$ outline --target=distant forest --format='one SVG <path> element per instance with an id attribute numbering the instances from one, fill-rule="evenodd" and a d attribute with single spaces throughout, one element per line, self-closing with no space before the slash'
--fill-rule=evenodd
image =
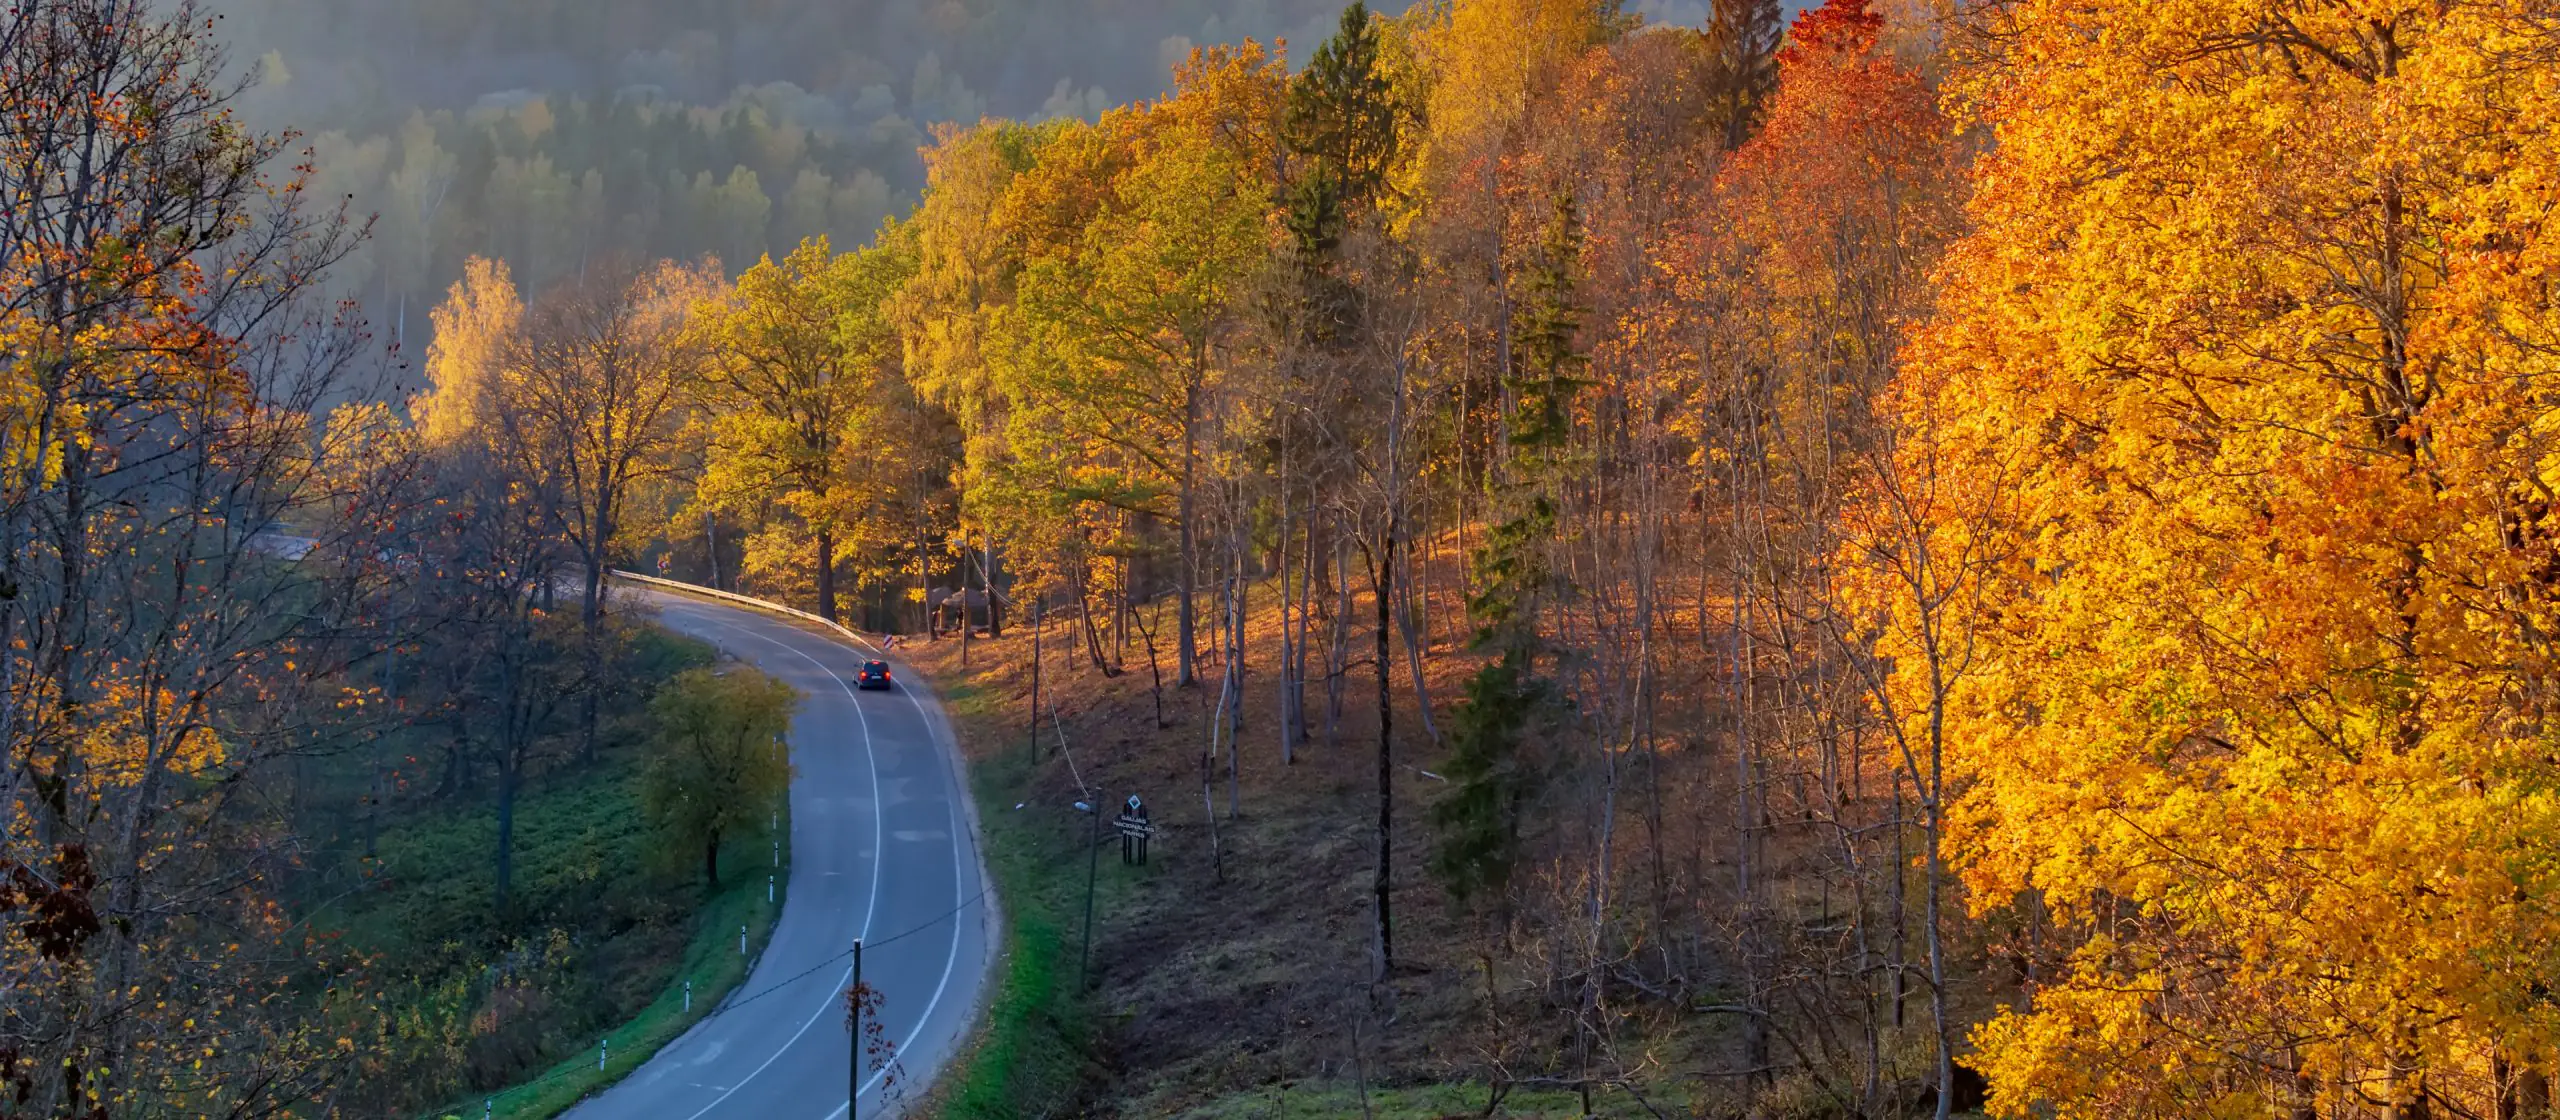
<path id="1" fill-rule="evenodd" d="M 1297 43 L 1294 60 L 1329 33 L 1340 4 L 1327 0 L 857 0 L 657 0 L 601 5 L 564 0 L 217 0 L 235 69 L 256 82 L 240 106 L 257 126 L 300 131 L 316 153 L 319 188 L 374 218 L 373 237 L 332 283 L 364 305 L 379 337 L 415 360 L 425 352 L 425 316 L 473 254 L 507 260 L 520 284 L 539 291 L 608 255 L 637 259 L 718 257 L 731 274 L 820 233 L 841 247 L 867 242 L 885 216 L 913 205 L 924 178 L 916 150 L 937 123 L 1095 116 L 1107 106 L 1162 95 L 1172 64 L 1194 46 L 1253 38 Z M 1651 0 L 1626 6 L 1654 23 L 1702 24 L 1702 0 Z"/>
<path id="2" fill-rule="evenodd" d="M 601 256 L 641 259 L 718 257 L 731 274 L 818 233 L 843 247 L 866 242 L 886 216 L 912 206 L 924 178 L 916 150 L 937 123 L 1095 116 L 1106 106 L 1161 95 L 1172 64 L 1196 45 L 1253 37 L 1311 46 L 1331 30 L 1334 0 L 862 0 L 660 0 L 602 5 L 561 0 L 218 0 L 235 71 L 255 83 L 239 104 L 254 125 L 300 131 L 316 155 L 316 186 L 374 220 L 373 236 L 332 282 L 344 296 L 361 300 L 382 341 L 399 343 L 413 366 L 427 345 L 424 309 L 439 300 L 472 254 L 507 260 L 523 286 L 536 291 L 580 273 Z M 1652 22 L 1700 23 L 1702 3 L 1636 4 Z"/>

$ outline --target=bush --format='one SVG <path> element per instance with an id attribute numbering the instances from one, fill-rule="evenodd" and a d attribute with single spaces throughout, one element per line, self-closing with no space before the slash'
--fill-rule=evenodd
<path id="1" fill-rule="evenodd" d="M 662 852 L 673 866 L 699 852 L 708 887 L 717 890 L 719 845 L 726 834 L 761 828 L 789 787 L 791 768 L 780 745 L 798 698 L 788 685 L 751 667 L 733 666 L 724 671 L 691 669 L 677 675 L 649 705 L 656 725 L 641 783 L 641 798 L 648 820 L 660 836 Z"/>

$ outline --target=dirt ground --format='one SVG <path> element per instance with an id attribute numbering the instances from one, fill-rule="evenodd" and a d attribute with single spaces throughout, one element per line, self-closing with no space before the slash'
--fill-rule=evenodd
<path id="1" fill-rule="evenodd" d="M 1244 723 L 1238 751 L 1219 746 L 1205 800 L 1201 770 L 1223 669 L 1213 654 L 1202 659 L 1200 686 L 1175 688 L 1169 649 L 1163 650 L 1165 728 L 1155 728 L 1154 682 L 1141 650 L 1132 649 L 1128 671 L 1107 678 L 1055 620 L 1042 629 L 1040 757 L 1029 769 L 1033 631 L 1019 625 L 963 644 L 954 636 L 897 650 L 945 690 L 973 763 L 999 765 L 1018 775 L 1018 806 L 984 805 L 992 827 L 1030 827 L 1055 838 L 1059 851 L 1049 873 L 1084 878 L 1074 801 L 1098 799 L 1111 813 L 1132 793 L 1142 797 L 1158 830 L 1145 867 L 1123 867 L 1115 841 L 1100 850 L 1091 968 L 1101 1053 L 1114 1082 L 1102 1092 L 1123 1116 L 1165 1116 L 1238 1092 L 1297 1081 L 1410 1084 L 1466 1077 L 1473 1055 L 1466 1038 L 1475 927 L 1426 876 L 1429 806 L 1439 784 L 1423 774 L 1438 753 L 1418 731 L 1408 683 L 1399 671 L 1393 913 L 1396 969 L 1376 986 L 1372 895 L 1376 801 L 1375 681 L 1366 665 L 1352 666 L 1336 741 L 1326 742 L 1322 676 L 1308 684 L 1310 736 L 1283 765 L 1276 694 L 1280 620 L 1272 610 L 1247 623 Z M 1435 694 L 1450 695 L 1462 658 L 1434 655 Z M 1076 913 L 1067 936 L 1083 932 Z"/>
<path id="2" fill-rule="evenodd" d="M 1583 1115 L 1579 1101 L 1533 1100 L 1563 1090 L 1572 1034 L 1564 1008 L 1540 1006 L 1541 966 L 1498 946 L 1484 917 L 1462 912 L 1428 873 L 1431 805 L 1449 788 L 1429 771 L 1445 757 L 1422 730 L 1400 640 L 1395 650 L 1394 967 L 1378 982 L 1371 888 L 1376 855 L 1376 693 L 1364 604 L 1354 603 L 1354 643 L 1338 728 L 1328 737 L 1322 656 L 1312 657 L 1306 704 L 1311 733 L 1284 764 L 1277 696 L 1281 620 L 1266 585 L 1246 626 L 1244 726 L 1236 750 L 1223 740 L 1204 763 L 1223 670 L 1204 595 L 1199 686 L 1174 686 L 1169 608 L 1154 633 L 1164 677 L 1162 726 L 1145 648 L 1132 637 L 1122 672 L 1105 675 L 1062 621 L 1041 626 L 1039 745 L 1032 745 L 1033 630 L 1010 624 L 1000 637 L 903 642 L 897 651 L 945 695 L 977 774 L 984 823 L 1022 861 L 1072 966 L 1083 931 L 1084 881 L 1094 871 L 1090 999 L 1073 1010 L 1095 1064 L 1075 1102 L 1038 1101 L 1023 1116 L 1197 1117 L 1319 1115 L 1347 1100 L 1378 1116 L 1485 1116 L 1496 1059 L 1527 1079 L 1498 1115 Z M 1593 1103 L 1600 1116 L 1820 1117 L 1840 1114 L 1808 1080 L 1715 1073 L 1741 1068 L 1736 1019 L 1641 998 L 1613 1043 L 1629 1086 Z M 1093 819 L 1074 809 L 1083 800 L 1114 814 L 1131 793 L 1142 797 L 1158 830 L 1147 866 L 1123 866 L 1111 840 L 1087 863 Z M 1769 868 L 1778 896 L 1807 916 L 1832 912 L 1830 888 L 1810 873 L 1812 848 L 1777 831 Z M 1915 1109 L 1932 1070 L 1924 1000 L 1912 1025 L 1887 1039 L 1887 1081 Z M 1425 680 L 1444 707 L 1478 663 L 1461 645 L 1452 609 L 1432 616 Z M 1711 813 L 1682 811 L 1655 843 L 1691 863 L 1691 879 L 1720 874 Z M 1700 739 L 1680 762 L 1695 790 L 1719 757 Z M 1696 997 L 1717 1004 L 1712 948 L 1691 980 Z M 1971 978 L 1985 966 L 1980 944 L 1957 945 L 1956 972 Z M 1691 908 L 1723 905 L 1720 880 L 1684 897 Z M 1671 922 L 1711 932 L 1718 915 L 1694 908 Z M 1964 1000 L 1961 1021 L 1979 1021 L 1986 997 Z"/>

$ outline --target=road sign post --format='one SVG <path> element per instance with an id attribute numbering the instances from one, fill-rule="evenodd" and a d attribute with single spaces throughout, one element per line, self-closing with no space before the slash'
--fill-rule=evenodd
<path id="1" fill-rule="evenodd" d="M 1085 903 L 1084 929 L 1079 968 L 1079 993 L 1089 990 L 1090 951 L 1092 936 L 1095 884 L 1097 872 L 1101 822 L 1099 806 L 1078 802 L 1075 807 L 1089 815 L 1091 822 L 1088 844 L 1088 885 Z"/>
<path id="2" fill-rule="evenodd" d="M 1041 640 L 1045 621 L 1045 610 L 1035 605 L 1033 612 L 1034 627 L 1031 645 L 1032 663 L 1029 729 L 1029 756 L 1035 764 L 1040 758 L 1038 728 L 1042 674 Z"/>

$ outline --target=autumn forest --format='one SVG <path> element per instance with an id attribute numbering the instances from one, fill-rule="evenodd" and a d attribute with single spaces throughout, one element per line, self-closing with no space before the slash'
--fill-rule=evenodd
<path id="1" fill-rule="evenodd" d="M 316 43 L 399 26 L 464 59 L 510 5 L 367 5 L 319 28 L 270 3 L 231 27 L 188 0 L 12 0 L 0 32 L 0 1117 L 476 1115 L 658 1005 L 681 960 L 745 958 L 776 921 L 792 690 L 654 622 L 620 571 L 763 598 L 896 643 L 953 710 L 1011 912 L 1004 979 L 928 1116 L 1443 1115 L 1438 1088 L 1481 1115 L 2548 1120 L 2560 1067 L 2560 22 L 2545 0 L 1720 0 L 1693 11 L 1585 0 L 1425 0 L 1406 9 L 1180 5 L 1190 36 L 1084 33 L 1043 8 L 973 0 L 792 18 L 763 3 L 685 57 L 643 49 L 697 15 L 666 4 L 592 45 L 566 5 L 538 5 L 522 53 L 655 81 L 416 110 L 352 65 L 291 82 L 257 36 Z M 1351 961 L 1261 989 L 1304 1021 L 1199 1014 L 1178 1075 L 1151 1068 L 1138 961 Z M 1021 823 L 1101 773 L 1156 795 L 1167 870 L 1110 881 L 1097 956 L 1088 847 Z M 1140 954 L 1141 905 L 1286 910 L 1302 888 L 1305 927 L 1186 921 Z M 892 92 L 882 56 L 944 50 Z M 1058 1055 L 1025 1058 L 1022 1023 L 1050 1023 Z M 1290 816 L 1327 822 L 1276 864 Z"/>

